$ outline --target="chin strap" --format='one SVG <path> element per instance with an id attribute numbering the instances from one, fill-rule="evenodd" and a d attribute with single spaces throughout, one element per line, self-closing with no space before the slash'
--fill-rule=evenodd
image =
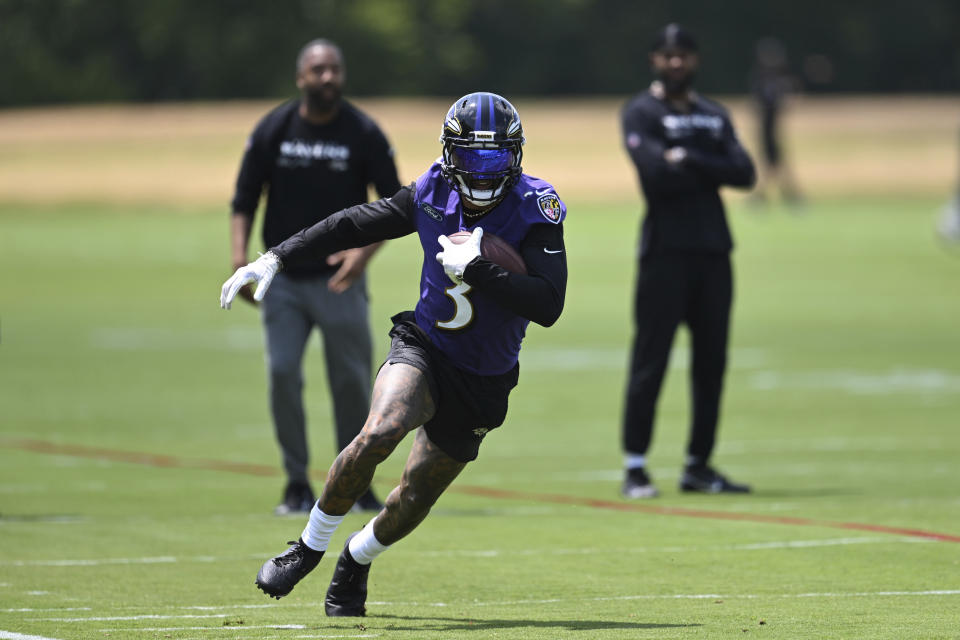
<path id="1" fill-rule="evenodd" d="M 491 202 L 484 204 L 478 204 L 462 195 L 462 197 L 471 203 L 484 208 L 477 210 L 471 210 L 461 204 L 462 213 L 465 218 L 472 219 L 476 219 L 486 214 L 498 205 L 503 200 L 504 196 L 502 195 Z"/>

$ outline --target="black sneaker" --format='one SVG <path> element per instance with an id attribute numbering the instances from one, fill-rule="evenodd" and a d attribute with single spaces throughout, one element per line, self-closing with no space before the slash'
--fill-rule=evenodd
<path id="1" fill-rule="evenodd" d="M 367 596 L 367 581 L 371 564 L 363 565 L 356 562 L 350 554 L 349 549 L 350 540 L 359 532 L 355 532 L 349 536 L 338 559 L 334 573 L 325 598 L 325 611 L 327 616 L 334 617 L 365 616 L 365 603 Z"/>
<path id="2" fill-rule="evenodd" d="M 716 494 L 721 493 L 750 493 L 751 489 L 749 485 L 735 483 L 708 465 L 686 466 L 680 481 L 680 490 L 684 492 L 696 492 Z"/>
<path id="3" fill-rule="evenodd" d="M 383 508 L 383 504 L 379 501 L 373 492 L 369 487 L 368 490 L 359 496 L 351 508 L 351 512 L 357 513 L 366 511 L 373 512 L 378 512 Z"/>
<path id="4" fill-rule="evenodd" d="M 284 553 L 265 562 L 257 574 L 256 586 L 269 596 L 279 599 L 290 593 L 296 584 L 317 566 L 324 552 L 311 549 L 304 544 L 301 540 L 288 542 L 291 546 Z"/>
<path id="5" fill-rule="evenodd" d="M 659 493 L 657 489 L 652 483 L 651 479 L 643 467 L 628 469 L 620 492 L 624 498 L 631 499 L 644 499 L 657 497 Z"/>
<path id="6" fill-rule="evenodd" d="M 274 509 L 275 515 L 284 515 L 309 513 L 316 501 L 314 494 L 309 484 L 299 483 L 288 483 L 285 488 L 282 502 Z"/>

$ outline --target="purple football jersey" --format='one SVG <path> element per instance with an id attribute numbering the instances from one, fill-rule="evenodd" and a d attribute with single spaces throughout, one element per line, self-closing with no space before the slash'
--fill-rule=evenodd
<path id="1" fill-rule="evenodd" d="M 510 370 L 516 365 L 522 340 L 529 321 L 505 309 L 465 283 L 454 284 L 445 273 L 435 255 L 443 250 L 438 241 L 439 236 L 480 227 L 518 249 L 531 226 L 537 224 L 559 224 L 565 217 L 566 209 L 549 183 L 524 174 L 496 208 L 482 218 L 477 225 L 469 227 L 463 216 L 459 196 L 442 176 L 439 164 L 435 163 L 417 181 L 415 190 L 416 226 L 424 253 L 420 287 L 420 299 L 415 310 L 417 324 L 429 335 L 434 344 L 460 368 L 479 375 L 496 375 Z"/>

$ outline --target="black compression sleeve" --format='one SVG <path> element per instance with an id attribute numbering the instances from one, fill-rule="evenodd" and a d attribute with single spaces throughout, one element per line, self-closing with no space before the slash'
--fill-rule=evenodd
<path id="1" fill-rule="evenodd" d="M 559 318 L 564 305 L 567 271 L 562 225 L 539 224 L 532 227 L 519 248 L 529 272 L 525 275 L 508 272 L 502 267 L 482 257 L 476 258 L 467 265 L 462 279 L 472 287 L 490 297 L 503 307 L 542 326 L 551 326 Z"/>
<path id="2" fill-rule="evenodd" d="M 413 184 L 402 188 L 391 197 L 347 208 L 331 215 L 320 222 L 295 234 L 270 250 L 278 256 L 284 266 L 315 264 L 331 253 L 345 249 L 363 246 L 379 241 L 408 235 L 416 230 L 413 218 L 415 212 L 413 192 Z"/>

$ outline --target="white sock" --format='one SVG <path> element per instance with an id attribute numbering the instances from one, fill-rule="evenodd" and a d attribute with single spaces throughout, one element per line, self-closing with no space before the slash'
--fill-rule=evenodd
<path id="1" fill-rule="evenodd" d="M 373 529 L 374 518 L 356 535 L 350 540 L 349 547 L 350 554 L 356 562 L 362 565 L 368 565 L 380 554 L 389 548 L 378 541 L 375 536 Z"/>
<path id="2" fill-rule="evenodd" d="M 310 548 L 317 551 L 324 551 L 328 548 L 330 539 L 332 535 L 345 516 L 329 515 L 320 510 L 316 503 L 312 509 L 310 515 L 309 520 L 301 536 L 302 541 Z"/>
<path id="3" fill-rule="evenodd" d="M 646 460 L 644 455 L 627 453 L 625 456 L 625 469 L 644 468 Z"/>

